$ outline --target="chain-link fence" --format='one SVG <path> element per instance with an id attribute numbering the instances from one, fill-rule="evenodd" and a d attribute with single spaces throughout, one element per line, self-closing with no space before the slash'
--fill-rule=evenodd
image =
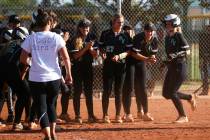
<path id="1" fill-rule="evenodd" d="M 188 58 L 188 75 L 186 84 L 181 88 L 193 91 L 202 85 L 202 81 L 208 85 L 209 74 L 210 34 L 210 27 L 204 26 L 208 24 L 209 16 L 200 13 L 200 16 L 189 16 L 189 11 L 194 12 L 199 9 L 192 9 L 191 4 L 196 0 L 174 0 L 170 1 L 166 0 L 147 0 L 149 1 L 141 0 L 137 1 L 131 0 L 123 0 L 122 7 L 122 14 L 125 16 L 126 22 L 132 25 L 136 33 L 142 31 L 142 25 L 149 20 L 156 24 L 157 29 L 156 33 L 160 42 L 159 51 L 157 55 L 159 63 L 147 66 L 148 84 L 150 89 L 154 88 L 156 83 L 155 91 L 161 91 L 162 85 L 164 78 L 164 71 L 160 71 L 159 67 L 161 60 L 164 56 L 164 27 L 162 27 L 161 22 L 165 15 L 172 13 L 179 14 L 182 21 L 182 26 L 183 32 L 191 48 L 191 54 Z M 30 27 L 32 13 L 38 8 L 38 5 L 45 9 L 52 10 L 58 15 L 60 22 L 62 28 L 69 31 L 72 36 L 75 32 L 76 26 L 79 19 L 86 17 L 92 21 L 92 25 L 91 30 L 99 37 L 102 31 L 109 28 L 112 15 L 118 10 L 115 2 L 109 2 L 98 0 L 87 1 L 85 0 L 72 0 L 71 3 L 65 3 L 61 0 L 45 0 L 38 2 L 34 0 L 29 1 L 25 0 L 20 0 L 14 3 L 12 0 L 4 0 L 0 2 L 0 19 L 2 22 L 2 26 L 7 25 L 7 15 L 16 14 L 20 16 L 22 21 L 23 26 Z M 101 68 L 102 70 L 101 58 L 94 61 L 94 87 L 95 91 L 100 92 L 102 91 L 102 81 Z M 205 8 L 198 5 L 201 11 Z"/>

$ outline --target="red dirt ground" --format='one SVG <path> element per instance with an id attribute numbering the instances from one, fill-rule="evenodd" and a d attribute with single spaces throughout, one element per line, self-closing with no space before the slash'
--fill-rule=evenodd
<path id="1" fill-rule="evenodd" d="M 162 97 L 157 96 L 149 99 L 149 111 L 155 120 L 152 122 L 145 122 L 136 119 L 134 123 L 128 123 L 118 124 L 113 122 L 110 124 L 99 123 L 91 124 L 85 123 L 81 125 L 74 123 L 73 121 L 68 123 L 63 123 L 57 124 L 63 129 L 58 131 L 57 130 L 58 139 L 61 140 L 117 140 L 115 139 L 122 140 L 173 140 L 210 140 L 210 116 L 210 97 L 206 96 L 199 97 L 198 102 L 198 107 L 196 111 L 192 113 L 189 103 L 183 101 L 186 112 L 189 118 L 190 122 L 185 124 L 175 124 L 171 122 L 176 119 L 177 115 L 174 107 L 171 102 L 171 101 L 163 99 Z M 0 140 L 39 140 L 43 138 L 43 136 L 38 129 L 33 131 L 29 130 L 25 130 L 17 132 L 11 131 L 11 125 L 8 125 L 4 128 L 0 128 Z M 101 100 L 95 98 L 94 103 L 95 114 L 98 118 L 102 118 Z M 111 119 L 114 119 L 115 110 L 114 107 L 114 100 L 110 98 L 110 103 L 109 110 Z M 86 122 L 87 116 L 85 104 L 84 99 L 82 99 L 81 108 L 81 115 Z M 133 98 L 132 107 L 132 112 L 135 117 L 136 115 L 136 108 L 135 101 Z M 72 100 L 70 100 L 69 115 L 70 113 L 71 118 L 74 118 L 72 106 Z M 2 114 L 1 115 L 4 119 L 7 115 L 6 107 L 5 106 Z M 58 107 L 58 115 L 60 112 L 60 104 Z"/>

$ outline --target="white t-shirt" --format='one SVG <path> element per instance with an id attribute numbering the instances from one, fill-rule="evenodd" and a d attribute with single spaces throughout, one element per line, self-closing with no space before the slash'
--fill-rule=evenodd
<path id="1" fill-rule="evenodd" d="M 29 73 L 29 79 L 30 81 L 39 82 L 44 82 L 56 80 L 61 79 L 61 70 L 59 66 L 58 57 L 58 51 L 63 47 L 65 47 L 65 42 L 61 36 L 55 33 L 49 31 L 45 31 L 43 32 L 37 32 L 27 37 L 21 46 L 26 52 L 31 53 L 32 57 L 31 66 Z"/>

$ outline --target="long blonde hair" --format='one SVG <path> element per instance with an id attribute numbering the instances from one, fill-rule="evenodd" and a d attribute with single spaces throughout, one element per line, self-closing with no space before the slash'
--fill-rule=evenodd
<path id="1" fill-rule="evenodd" d="M 82 37 L 78 36 L 76 36 L 73 43 L 74 43 L 75 49 L 80 50 L 83 48 L 83 41 Z"/>

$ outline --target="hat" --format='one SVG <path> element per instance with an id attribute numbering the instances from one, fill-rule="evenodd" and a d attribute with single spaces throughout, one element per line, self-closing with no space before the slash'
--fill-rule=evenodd
<path id="1" fill-rule="evenodd" d="M 155 31 L 156 29 L 155 25 L 151 22 L 149 22 L 145 24 L 144 29 L 145 30 Z"/>
<path id="2" fill-rule="evenodd" d="M 17 24 L 21 22 L 19 16 L 17 15 L 12 15 L 8 17 L 10 18 L 9 19 L 8 22 L 11 23 L 16 23 Z"/>
<path id="3" fill-rule="evenodd" d="M 78 27 L 89 27 L 91 25 L 91 21 L 85 18 L 81 20 L 80 20 L 78 24 Z"/>

